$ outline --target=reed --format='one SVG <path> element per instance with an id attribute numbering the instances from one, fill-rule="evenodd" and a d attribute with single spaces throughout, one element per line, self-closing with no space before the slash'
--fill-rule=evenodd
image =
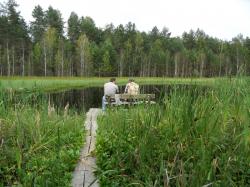
<path id="1" fill-rule="evenodd" d="M 102 186 L 204 186 L 250 186 L 250 129 L 249 125 L 250 119 L 250 94 L 248 79 L 239 79 L 232 81 L 216 81 L 213 88 L 187 87 L 176 86 L 169 95 L 166 95 L 162 101 L 163 104 L 139 106 L 126 109 L 112 109 L 100 118 L 98 123 L 99 127 L 97 138 L 96 152 L 98 169 L 97 174 Z"/>
<path id="2" fill-rule="evenodd" d="M 41 93 L 31 93 L 27 92 L 15 93 L 12 89 L 7 92 L 1 92 L 0 95 L 0 180 L 0 186 L 70 186 L 70 182 L 72 177 L 72 173 L 75 165 L 79 157 L 80 151 L 83 141 L 84 130 L 83 129 L 83 117 L 76 113 L 73 109 L 69 109 L 66 116 L 64 116 L 63 109 L 58 109 L 48 117 L 48 105 L 47 98 Z"/>

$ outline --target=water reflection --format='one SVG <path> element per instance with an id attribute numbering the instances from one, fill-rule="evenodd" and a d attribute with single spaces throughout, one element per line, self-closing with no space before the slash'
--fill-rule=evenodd
<path id="1" fill-rule="evenodd" d="M 63 107 L 69 102 L 70 107 L 74 107 L 76 109 L 80 112 L 89 110 L 89 108 L 100 108 L 101 106 L 101 99 L 103 95 L 103 88 L 101 87 L 94 87 L 92 88 L 85 88 L 81 90 L 79 89 L 74 89 L 56 93 L 51 93 L 49 94 L 50 102 L 54 104 L 57 107 Z M 187 85 L 180 85 L 176 86 L 170 85 L 141 85 L 140 88 L 140 93 L 155 94 L 156 96 L 156 101 L 160 102 L 161 98 L 172 90 L 174 89 L 185 90 L 189 89 L 191 86 L 192 88 L 195 86 Z M 120 93 L 124 93 L 125 86 L 121 86 L 119 87 Z"/>

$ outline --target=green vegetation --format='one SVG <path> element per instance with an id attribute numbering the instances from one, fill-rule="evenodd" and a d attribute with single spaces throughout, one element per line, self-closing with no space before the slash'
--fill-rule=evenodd
<path id="1" fill-rule="evenodd" d="M 73 88 L 80 87 L 78 88 L 89 87 L 101 86 L 111 78 L 105 77 L 107 78 L 99 78 L 95 77 L 87 78 L 80 78 L 64 77 L 60 78 L 56 77 L 0 77 L 0 89 L 11 89 L 23 91 L 24 90 L 40 90 L 45 91 L 65 89 Z M 218 79 L 223 80 L 222 78 L 170 78 L 148 77 L 139 77 L 134 79 L 141 85 L 144 84 L 144 85 L 149 84 L 193 84 L 210 85 L 214 83 L 214 81 Z M 120 85 L 125 85 L 129 79 L 127 77 L 119 77 L 116 82 Z"/>
<path id="2" fill-rule="evenodd" d="M 64 115 L 64 110 L 48 108 L 47 98 L 42 94 L 34 93 L 30 94 L 26 93 L 13 94 L 13 92 L 1 92 L 0 99 L 0 186 L 10 186 L 14 185 L 21 186 L 70 186 L 73 171 L 80 154 L 80 147 L 82 146 L 84 133 L 83 124 L 83 116 L 75 113 L 73 109 L 69 110 L 67 115 Z"/>
<path id="3" fill-rule="evenodd" d="M 228 84 L 224 82 L 219 82 L 215 88 L 183 87 L 177 85 L 164 99 L 161 104 L 133 107 L 126 109 L 111 109 L 99 119 L 99 126 L 97 138 L 96 152 L 98 169 L 97 174 L 100 180 L 101 186 L 201 186 L 205 185 L 218 186 L 250 186 L 250 129 L 249 125 L 250 117 L 250 96 L 249 83 L 245 80 L 240 79 Z"/>
<path id="4" fill-rule="evenodd" d="M 35 6 L 32 12 L 33 19 L 25 21 L 18 9 L 18 4 L 13 0 L 7 0 L 1 4 L 0 9 L 0 75 L 9 76 L 15 76 L 19 75 L 26 76 L 95 76 L 102 77 L 106 76 L 151 77 L 161 76 L 170 77 L 211 77 L 234 76 L 241 73 L 248 76 L 250 73 L 250 40 L 249 36 L 244 36 L 240 34 L 236 35 L 229 41 L 224 40 L 210 36 L 200 29 L 187 31 L 183 31 L 182 36 L 176 37 L 171 35 L 171 29 L 154 27 L 148 32 L 138 30 L 135 23 L 120 24 L 116 26 L 113 25 L 111 19 L 104 28 L 100 28 L 91 17 L 78 15 L 72 11 L 67 20 L 63 20 L 61 12 L 55 7 L 49 6 L 46 10 L 39 5 Z"/>
<path id="5" fill-rule="evenodd" d="M 98 175 L 102 186 L 200 186 L 204 185 L 223 186 L 250 186 L 250 109 L 250 99 L 249 78 L 239 79 L 231 78 L 239 75 L 248 76 L 250 72 L 250 38 L 240 34 L 228 42 L 210 36 L 200 29 L 184 31 L 181 37 L 173 37 L 167 27 L 160 30 L 155 26 L 148 33 L 139 31 L 134 23 L 121 24 L 116 27 L 111 23 L 104 28 L 98 28 L 92 18 L 85 16 L 80 17 L 72 11 L 65 27 L 61 12 L 50 5 L 46 11 L 38 4 L 32 11 L 33 21 L 28 25 L 18 11 L 18 4 L 13 0 L 0 3 L 0 144 L 0 186 L 68 186 L 71 178 L 71 173 L 78 157 L 84 134 L 82 124 L 84 119 L 71 109 L 66 117 L 61 108 L 54 110 L 48 108 L 47 98 L 40 92 L 101 86 L 112 77 L 117 77 L 117 84 L 124 85 L 131 76 L 140 84 L 173 84 L 175 89 L 163 99 L 162 103 L 154 106 L 142 106 L 126 109 L 108 111 L 100 120 L 100 128 L 98 132 L 97 148 Z M 190 85 L 187 87 L 177 86 L 180 84 Z M 199 89 L 198 86 L 207 86 Z"/>

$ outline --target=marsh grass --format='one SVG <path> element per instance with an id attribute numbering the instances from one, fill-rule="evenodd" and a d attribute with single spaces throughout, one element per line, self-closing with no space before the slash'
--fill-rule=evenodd
<path id="1" fill-rule="evenodd" d="M 71 109 L 66 117 L 63 116 L 63 110 L 59 109 L 48 118 L 48 105 L 47 98 L 41 93 L 33 93 L 27 92 L 15 93 L 13 90 L 0 93 L 0 180 L 0 186 L 70 186 L 70 182 L 72 177 L 72 172 L 80 154 L 80 147 L 82 146 L 84 133 L 83 130 L 83 117 L 78 114 Z"/>
<path id="2" fill-rule="evenodd" d="M 40 90 L 43 91 L 52 91 L 66 89 L 74 88 L 95 87 L 101 86 L 111 78 L 105 77 L 100 78 L 96 77 L 86 77 L 82 78 L 76 77 L 0 77 L 0 90 L 10 90 L 25 91 L 29 90 L 36 91 Z M 176 78 L 154 77 L 136 77 L 135 79 L 140 85 L 155 84 L 153 85 L 160 84 L 207 84 L 212 84 L 217 78 Z M 125 85 L 129 79 L 127 77 L 118 77 L 116 82 L 120 85 Z"/>
<path id="3" fill-rule="evenodd" d="M 98 120 L 99 126 L 97 141 L 96 152 L 98 169 L 97 174 L 100 180 L 101 186 L 201 186 L 205 185 L 220 186 L 250 186 L 250 114 L 250 93 L 248 80 L 242 79 L 238 79 L 233 81 L 220 81 L 216 82 L 213 88 L 200 89 L 199 87 L 189 87 L 191 88 L 177 86 L 162 100 L 163 104 L 158 104 L 154 106 L 145 105 L 127 109 L 121 109 L 109 111 Z"/>

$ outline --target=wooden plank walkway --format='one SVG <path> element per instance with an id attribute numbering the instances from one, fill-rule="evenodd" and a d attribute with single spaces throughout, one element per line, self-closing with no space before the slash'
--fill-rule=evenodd
<path id="1" fill-rule="evenodd" d="M 91 152 L 95 149 L 96 133 L 97 127 L 98 129 L 97 122 L 97 116 L 101 113 L 101 109 L 96 108 L 92 108 L 88 111 L 86 120 L 84 126 L 85 124 L 86 134 L 86 141 L 84 146 L 81 151 L 80 161 L 79 162 L 75 169 L 74 173 L 73 174 L 72 186 L 75 187 L 99 187 L 98 181 L 95 177 L 93 172 L 95 171 L 96 166 L 95 159 L 91 154 Z"/>

